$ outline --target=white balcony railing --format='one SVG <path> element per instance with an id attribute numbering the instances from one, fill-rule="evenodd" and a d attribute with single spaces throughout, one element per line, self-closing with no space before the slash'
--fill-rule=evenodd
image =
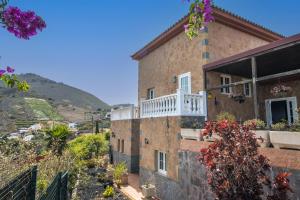
<path id="1" fill-rule="evenodd" d="M 139 112 L 138 108 L 133 105 L 130 105 L 130 106 L 118 108 L 119 109 L 113 109 L 111 112 L 111 121 L 124 120 L 134 119 L 138 119 L 139 117 Z"/>
<path id="2" fill-rule="evenodd" d="M 198 94 L 187 94 L 180 90 L 177 90 L 178 93 L 159 97 L 154 99 L 146 100 L 142 100 L 140 106 L 141 107 L 140 112 L 140 117 L 143 118 L 153 117 L 172 116 L 207 116 L 206 107 L 206 93 L 202 91 Z"/>

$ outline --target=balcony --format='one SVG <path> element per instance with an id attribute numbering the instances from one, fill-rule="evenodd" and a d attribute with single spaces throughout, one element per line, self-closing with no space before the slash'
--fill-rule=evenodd
<path id="1" fill-rule="evenodd" d="M 138 119 L 139 117 L 139 113 L 138 108 L 133 105 L 129 105 L 131 106 L 122 107 L 117 109 L 113 109 L 111 112 L 111 121 L 123 120 Z"/>
<path id="2" fill-rule="evenodd" d="M 177 89 L 177 93 L 156 98 L 148 100 L 142 100 L 140 106 L 140 117 L 143 118 L 157 117 L 170 116 L 205 116 L 205 118 L 207 114 L 206 107 L 206 94 L 203 90 L 198 94 L 189 94 L 185 93 L 181 90 Z"/>

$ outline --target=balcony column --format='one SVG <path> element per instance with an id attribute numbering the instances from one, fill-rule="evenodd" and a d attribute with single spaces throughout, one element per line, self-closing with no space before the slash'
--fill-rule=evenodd
<path id="1" fill-rule="evenodd" d="M 177 89 L 177 94 L 176 111 L 177 115 L 179 115 L 180 116 L 184 114 L 184 93 L 181 89 Z"/>
<path id="2" fill-rule="evenodd" d="M 258 119 L 259 119 L 259 109 L 258 105 L 257 88 L 257 67 L 256 58 L 254 57 L 251 58 L 252 75 L 253 94 L 254 110 L 255 118 Z"/>

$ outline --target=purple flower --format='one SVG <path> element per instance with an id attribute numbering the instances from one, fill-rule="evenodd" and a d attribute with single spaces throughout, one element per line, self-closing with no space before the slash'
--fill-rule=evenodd
<path id="1" fill-rule="evenodd" d="M 2 14 L 3 21 L 8 31 L 14 34 L 16 37 L 26 39 L 30 39 L 28 38 L 37 34 L 37 30 L 42 31 L 46 26 L 46 24 L 41 17 L 37 16 L 33 11 L 22 12 L 19 8 L 15 7 L 10 7 L 6 9 L 5 9 Z"/>
<path id="2" fill-rule="evenodd" d="M 0 77 L 1 77 L 7 72 L 5 70 L 0 70 Z"/>
<path id="3" fill-rule="evenodd" d="M 14 73 L 15 70 L 12 68 L 8 66 L 7 65 L 7 70 L 5 70 L 9 73 Z"/>

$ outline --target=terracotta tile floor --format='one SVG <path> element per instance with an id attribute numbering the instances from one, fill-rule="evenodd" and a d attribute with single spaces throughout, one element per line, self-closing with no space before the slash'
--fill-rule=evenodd
<path id="1" fill-rule="evenodd" d="M 130 198 L 133 200 L 143 200 L 144 197 L 143 196 L 141 190 L 139 186 L 139 178 L 138 174 L 129 174 L 128 179 L 128 185 L 126 186 L 121 187 L 121 191 L 125 194 Z"/>

